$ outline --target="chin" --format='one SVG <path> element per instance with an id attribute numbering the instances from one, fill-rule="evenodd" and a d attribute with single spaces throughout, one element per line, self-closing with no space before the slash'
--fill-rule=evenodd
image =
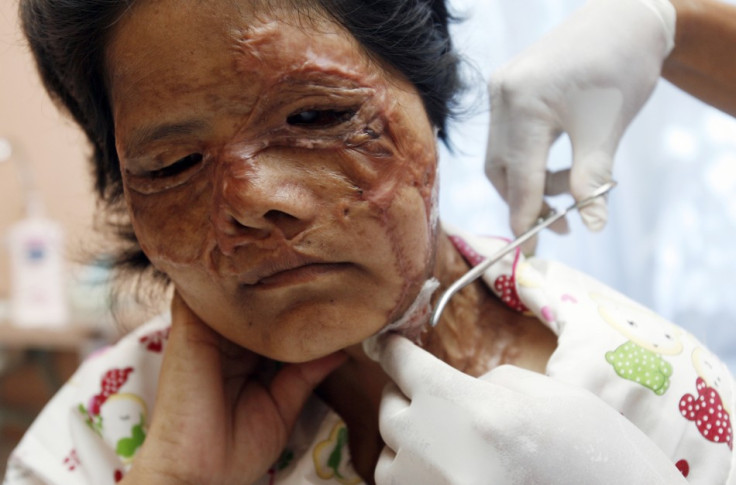
<path id="1" fill-rule="evenodd" d="M 290 282 L 279 287 L 265 288 L 243 286 L 231 291 L 196 291 L 208 287 L 203 278 L 177 278 L 177 288 L 186 302 L 213 330 L 232 342 L 262 356 L 284 362 L 295 363 L 313 360 L 359 344 L 405 313 L 418 294 L 424 279 L 393 275 L 383 275 L 379 278 L 352 269 L 305 282 Z"/>
<path id="2" fill-rule="evenodd" d="M 290 363 L 299 363 L 317 359 L 358 344 L 379 331 L 387 324 L 387 316 L 373 310 L 362 311 L 354 305 L 323 304 L 306 306 L 291 309 L 271 318 L 262 318 L 255 321 L 268 322 L 257 328 L 258 324 L 249 325 L 247 321 L 232 322 L 225 328 L 212 327 L 226 338 L 260 355 L 278 361 Z"/>

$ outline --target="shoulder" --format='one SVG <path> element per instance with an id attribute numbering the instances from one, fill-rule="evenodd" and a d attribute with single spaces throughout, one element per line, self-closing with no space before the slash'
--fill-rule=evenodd
<path id="1" fill-rule="evenodd" d="M 528 311 L 558 335 L 558 344 L 547 366 L 547 375 L 592 392 L 644 431 L 671 459 L 693 483 L 725 483 L 733 457 L 733 431 L 731 421 L 736 393 L 736 386 L 728 367 L 691 334 L 649 309 L 587 275 L 557 262 L 531 258 L 511 253 L 484 273 L 485 283 L 510 306 L 518 305 L 520 311 Z M 503 248 L 503 240 L 475 236 L 452 231 L 456 247 L 471 264 L 476 264 Z"/>
<path id="2" fill-rule="evenodd" d="M 586 275 L 558 263 L 531 259 L 519 268 L 519 292 L 524 302 L 559 335 L 558 346 L 549 363 L 546 373 L 558 379 L 590 390 L 640 428 L 663 450 L 692 483 L 726 483 L 733 457 L 733 431 L 731 419 L 734 409 L 735 386 L 731 372 L 723 362 L 692 334 L 648 308 Z"/>
<path id="3" fill-rule="evenodd" d="M 514 310 L 522 312 L 528 311 L 526 307 L 521 301 L 516 289 L 516 275 L 518 266 L 524 262 L 524 257 L 518 248 L 505 255 L 487 269 L 481 277 L 491 291 L 497 295 L 501 301 Z M 450 225 L 443 223 L 443 229 L 456 250 L 467 262 L 471 266 L 476 266 L 490 258 L 494 258 L 510 243 L 509 239 L 501 237 L 483 236 L 476 235 L 462 231 Z"/>

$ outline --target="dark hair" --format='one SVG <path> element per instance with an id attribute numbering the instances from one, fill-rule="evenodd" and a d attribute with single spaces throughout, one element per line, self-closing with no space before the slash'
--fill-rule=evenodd
<path id="1" fill-rule="evenodd" d="M 120 269 L 141 271 L 152 267 L 140 248 L 122 203 L 122 181 L 115 144 L 113 119 L 105 81 L 105 49 L 114 25 L 136 0 L 20 0 L 20 12 L 22 25 L 43 82 L 52 99 L 68 111 L 85 132 L 93 148 L 92 161 L 96 191 L 109 224 L 127 245 L 116 256 L 115 266 Z M 443 0 L 313 0 L 307 1 L 292 1 L 295 6 L 307 4 L 324 12 L 346 28 L 370 54 L 401 72 L 417 89 L 431 122 L 440 129 L 440 138 L 446 142 L 446 123 L 457 107 L 456 99 L 461 87 L 458 71 L 459 60 L 452 48 L 448 27 L 452 19 Z"/>
<path id="2" fill-rule="evenodd" d="M 439 128 L 441 139 L 446 142 L 446 120 L 457 108 L 456 98 L 461 88 L 458 72 L 458 58 L 453 49 L 448 28 L 451 18 L 444 0 L 319 0 L 325 11 L 329 13 L 354 36 L 364 48 L 402 73 L 416 88 L 422 99 L 429 118 L 433 125 Z"/>

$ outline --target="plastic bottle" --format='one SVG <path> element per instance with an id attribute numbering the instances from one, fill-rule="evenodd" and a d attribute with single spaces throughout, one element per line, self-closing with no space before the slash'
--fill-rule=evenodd
<path id="1" fill-rule="evenodd" d="M 69 313 L 64 280 L 64 243 L 63 230 L 59 224 L 43 216 L 39 198 L 33 194 L 29 199 L 28 216 L 10 227 L 8 237 L 10 260 L 11 290 L 11 323 L 23 327 L 60 326 L 68 323 Z"/>

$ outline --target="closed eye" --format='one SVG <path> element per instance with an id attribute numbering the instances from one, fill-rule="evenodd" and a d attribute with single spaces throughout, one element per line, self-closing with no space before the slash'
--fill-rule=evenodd
<path id="1" fill-rule="evenodd" d="M 323 128 L 335 126 L 350 120 L 356 114 L 356 109 L 334 109 L 318 110 L 316 109 L 300 111 L 287 117 L 287 123 L 294 126 L 298 126 L 308 128 Z"/>
<path id="2" fill-rule="evenodd" d="M 183 172 L 199 163 L 203 160 L 203 155 L 199 153 L 192 153 L 170 165 L 160 169 L 149 172 L 148 176 L 152 178 L 164 178 L 176 175 Z"/>

